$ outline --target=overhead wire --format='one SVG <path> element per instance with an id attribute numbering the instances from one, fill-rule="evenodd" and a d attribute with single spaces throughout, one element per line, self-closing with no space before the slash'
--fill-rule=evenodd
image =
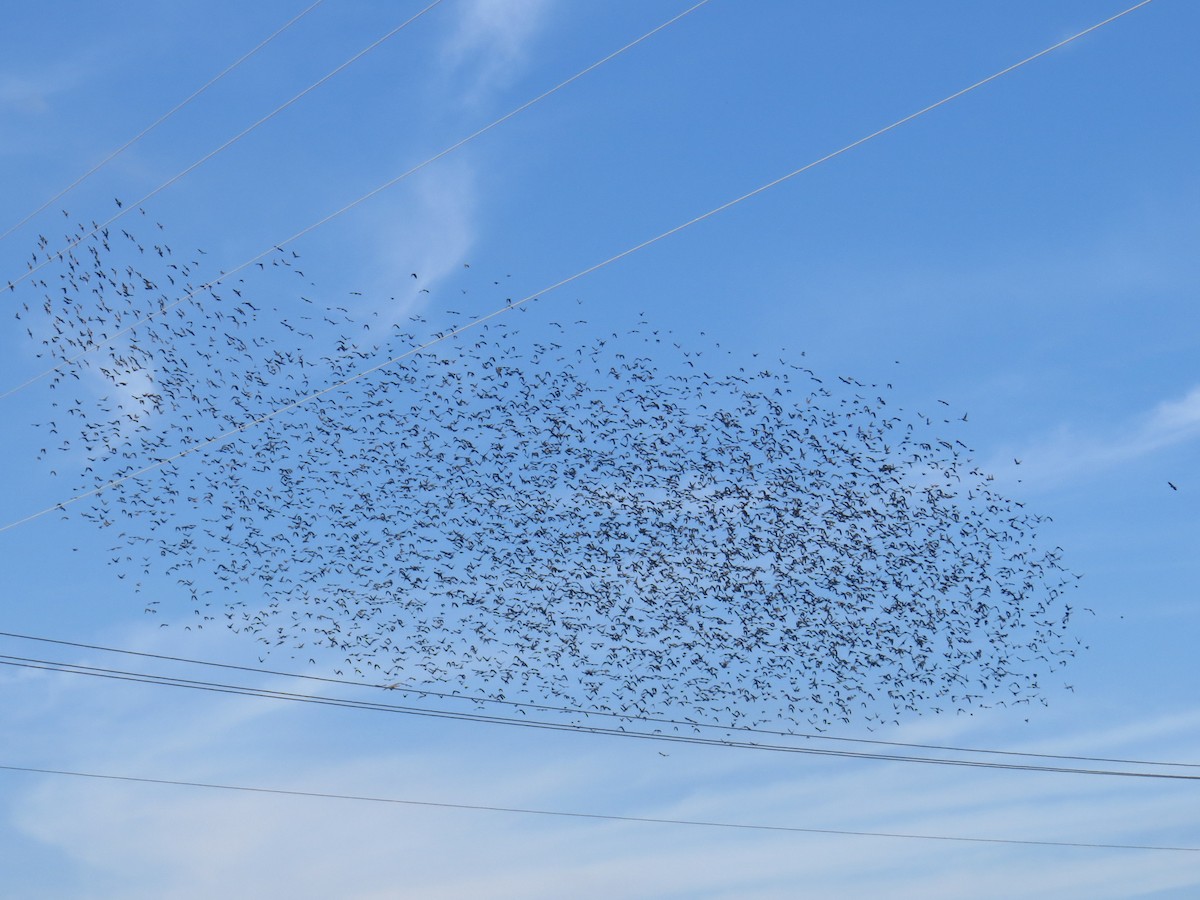
<path id="1" fill-rule="evenodd" d="M 184 99 L 119 147 L 111 152 L 91 168 L 0 235 L 2 241 L 70 192 L 142 139 L 217 83 L 322 4 L 326 0 L 315 1 Z"/>
<path id="2" fill-rule="evenodd" d="M 8 283 L 10 289 L 31 277 L 43 268 L 81 244 L 85 240 L 99 233 L 166 189 L 288 108 L 355 62 L 440 4 L 444 0 L 433 0 L 428 5 L 285 102 L 136 201 L 122 205 L 117 213 L 57 251 L 47 255 L 45 259 Z"/>
<path id="3" fill-rule="evenodd" d="M 400 361 L 418 354 L 567 285 L 714 216 L 891 131 L 1083 37 L 1149 4 L 1153 0 L 1142 0 L 1130 7 L 998 71 L 863 137 L 688 220 L 543 288 L 412 347 L 397 355 L 369 367 L 204 441 L 193 444 L 178 452 L 0 527 L 1 533 L 124 483 L 228 439 L 300 406 L 325 396 Z"/>
<path id="4" fill-rule="evenodd" d="M 364 795 L 299 790 L 119 775 L 40 767 L 0 764 L 0 770 L 17 773 L 52 775 L 134 783 L 177 786 L 274 795 L 413 806 L 620 822 L 779 832 L 989 844 L 1037 846 L 1090 849 L 1184 852 L 1200 852 L 1200 847 L 976 837 L 758 824 L 689 819 L 609 814 L 436 801 L 425 801 Z"/>
<path id="5" fill-rule="evenodd" d="M 923 756 L 801 746 L 695 735 L 630 730 L 623 727 L 600 726 L 526 719 L 340 698 L 166 676 L 0 654 L 0 665 L 12 667 L 195 690 L 362 710 L 546 730 L 630 738 L 679 744 L 720 747 L 828 757 L 999 770 L 1181 781 L 1200 781 L 1200 775 L 1043 765 L 986 760 Z"/>
<path id="6" fill-rule="evenodd" d="M 747 829 L 842 835 L 869 836 L 878 837 L 949 841 L 959 841 L 981 843 L 1012 844 L 1107 849 L 1148 850 L 1184 852 L 1200 852 L 1200 847 L 1175 847 L 1127 844 L 1113 844 L 1055 841 L 1001 839 L 991 838 L 978 838 L 938 835 L 910 834 L 887 832 L 858 831 L 806 828 L 786 826 L 777 826 L 691 820 L 612 815 L 505 807 L 464 804 L 442 803 L 427 801 L 418 801 L 388 798 L 301 791 L 287 790 L 195 782 L 191 782 L 163 779 L 154 779 L 128 776 L 106 775 L 92 773 L 16 766 L 0 765 L 0 769 L 16 772 L 38 773 L 142 783 L 186 786 L 212 789 L 246 791 L 260 793 L 311 797 L 315 798 L 348 800 L 368 802 L 403 804 L 419 806 L 452 808 L 456 809 L 490 811 L 535 815 L 554 816 L 621 821 L 710 827 Z M 778 184 L 799 173 L 844 152 L 909 120 L 947 102 L 955 96 L 961 96 L 965 91 L 946 99 L 888 127 L 841 150 L 777 180 L 761 187 L 754 191 L 679 226 L 625 252 L 583 272 L 540 293 L 545 293 L 586 274 L 625 256 L 700 221 L 752 196 Z M 1066 771 L 1077 771 L 1092 774 L 1126 775 L 1148 777 L 1165 777 L 1189 780 L 1200 780 L 1195 776 L 1175 776 L 1144 773 L 1118 772 L 1086 772 L 1086 770 L 1072 770 L 1061 768 L 1001 765 L 989 767 L 1026 769 L 1059 772 Z M 379 704 L 369 706 L 355 703 L 351 701 L 334 701 L 329 698 L 321 698 L 310 695 L 293 695 L 286 699 L 301 699 L 305 702 L 312 702 L 333 703 L 337 705 L 354 705 L 369 708 L 373 706 L 388 706 Z M 262 692 L 257 689 L 245 689 L 235 686 L 215 686 L 208 689 L 228 688 L 237 693 L 251 693 L 261 696 L 273 695 L 278 692 Z M 975 765 L 975 763 L 964 761 L 932 760 L 918 759 L 914 758 L 905 761 L 938 762 L 955 765 Z M 833 755 L 868 756 L 885 759 L 904 759 L 900 757 L 875 756 L 868 754 L 852 754 L 834 753 Z M 1000 76 L 1001 72 L 966 90 L 970 90 Z M 1143 0 L 1143 2 L 1121 14 L 1123 15 L 1150 2 L 1150 0 Z M 600 733 L 616 733 L 611 729 L 586 729 Z M 537 298 L 537 294 L 518 302 L 515 306 Z M 155 683 L 167 683 L 158 680 L 157 675 L 147 678 Z M 1193 765 L 1181 763 L 1153 763 L 1157 765 Z M 741 745 L 732 742 L 720 741 L 722 745 L 735 746 Z M 142 680 L 141 676 L 136 673 L 120 673 L 126 676 L 133 675 L 137 676 L 137 680 Z M 528 724 L 515 719 L 507 724 Z M 656 739 L 663 739 L 658 735 L 639 735 Z M 71 671 L 71 669 L 59 667 L 55 671 Z M 978 751 L 972 750 L 969 752 L 998 752 L 1002 753 L 1008 751 Z M 760 749 L 776 749 L 749 744 Z M 1111 19 L 1088 30 L 1093 30 L 1113 19 Z M 804 749 L 797 749 L 796 752 L 814 752 Z M 314 676 L 292 675 L 290 676 L 305 678 Z M 497 315 L 501 312 L 508 311 L 506 308 L 491 315 Z M 91 674 L 78 670 L 75 674 Z M 1043 756 L 1043 754 L 1021 754 L 1033 756 Z M 70 664 L 53 664 L 60 666 L 70 666 Z M 406 711 L 397 708 L 389 711 Z M 203 662 L 183 660 L 208 665 Z M 1076 38 L 1088 32 L 1081 32 Z M 628 736 L 635 735 L 621 731 Z M 435 343 L 446 338 L 440 337 Z M 1050 48 L 1038 56 L 1055 48 Z M 271 673 L 289 675 L 291 673 Z M 422 693 L 432 693 L 415 689 Z M 174 686 L 187 686 L 181 683 Z M 397 358 L 388 362 L 393 362 L 402 357 Z M 1025 61 L 1032 61 L 1036 56 Z M 117 670 L 106 670 L 113 673 Z M 545 727 L 556 727 L 549 724 Z M 335 385 L 333 389 L 342 385 Z M 708 744 L 712 741 L 703 741 Z M 543 727 L 538 725 L 532 727 Z"/>
<path id="7" fill-rule="evenodd" d="M 101 645 L 0 631 L 0 637 L 23 640 L 185 664 L 353 687 L 385 690 L 427 698 L 479 704 L 503 705 L 523 711 L 530 710 L 643 723 L 658 726 L 821 741 L 961 753 L 1110 764 L 1200 769 L 1200 763 L 1046 753 L 847 737 L 814 733 L 766 729 L 748 726 L 711 724 L 689 719 L 676 719 L 484 697 L 392 684 L 376 684 L 343 678 L 305 674 L 111 647 Z M 523 723 L 527 720 L 512 720 Z"/>
<path id="8" fill-rule="evenodd" d="M 290 236 L 274 243 L 253 257 L 227 270 L 222 271 L 219 276 L 187 292 L 171 303 L 162 306 L 103 339 L 90 343 L 87 348 L 0 394 L 2 400 L 54 373 L 131 332 L 141 325 L 163 315 L 199 294 L 220 284 L 229 278 L 394 186 L 547 98 L 711 2 L 711 0 L 700 0 L 691 6 L 580 70 L 566 79 L 415 165 Z"/>

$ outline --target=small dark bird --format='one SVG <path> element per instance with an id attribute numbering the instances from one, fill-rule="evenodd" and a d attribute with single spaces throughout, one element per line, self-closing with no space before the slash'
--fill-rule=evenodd
<path id="1" fill-rule="evenodd" d="M 1177 486 L 1173 483 L 1169 481 L 1167 483 L 1169 487 L 1173 490 L 1178 490 Z"/>

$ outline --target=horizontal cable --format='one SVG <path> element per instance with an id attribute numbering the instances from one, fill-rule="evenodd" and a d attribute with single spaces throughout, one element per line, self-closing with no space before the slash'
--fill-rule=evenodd
<path id="1" fill-rule="evenodd" d="M 475 713 L 430 709 L 322 696 L 179 678 L 29 658 L 0 655 L 0 665 L 219 693 L 363 710 L 558 731 L 563 731 L 705 746 L 712 746 L 844 758 L 1017 771 L 1187 781 L 1200 781 L 1199 775 L 1025 764 L 806 747 L 742 740 L 627 730 L 623 726 L 611 727 L 521 719 Z"/>
<path id="2" fill-rule="evenodd" d="M 1134 850 L 1199 853 L 1200 847 L 973 837 L 756 824 L 565 811 L 477 804 L 468 804 L 262 787 L 107 774 L 38 767 L 0 764 L 0 770 L 21 773 L 64 776 L 134 783 L 176 786 L 288 796 L 438 808 L 625 822 L 731 829 L 919 840 L 1096 849 Z"/>
<path id="3" fill-rule="evenodd" d="M 361 688 L 380 689 L 426 697 L 479 704 L 503 705 L 518 709 L 616 719 L 623 722 L 638 722 L 677 728 L 704 729 L 726 732 L 914 749 L 1082 762 L 1165 767 L 1200 768 L 1198 763 L 1031 752 L 834 736 L 822 734 L 731 725 L 725 726 L 691 720 L 647 716 L 466 695 L 394 684 L 377 684 L 335 677 L 304 674 L 111 647 L 93 644 L 0 631 L 0 637 L 10 638 L 173 662 Z"/>

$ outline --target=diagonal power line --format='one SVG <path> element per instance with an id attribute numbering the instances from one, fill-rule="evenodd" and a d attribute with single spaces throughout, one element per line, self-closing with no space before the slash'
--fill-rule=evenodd
<path id="1" fill-rule="evenodd" d="M 1084 29 L 865 136 L 726 202 L 524 297 L 432 338 L 401 353 L 215 436 L 110 481 L 1 526 L 1 533 L 129 481 L 246 431 L 293 409 L 329 394 L 398 362 L 418 354 L 608 266 L 769 190 L 923 116 L 1061 48 L 1149 4 L 1153 0 L 1141 0 L 1137 4 Z"/>
<path id="2" fill-rule="evenodd" d="M 57 251 L 46 256 L 40 264 L 31 267 L 24 273 L 8 282 L 10 290 L 35 274 L 55 259 L 60 258 L 89 238 L 100 232 L 180 180 L 187 175 L 328 81 L 356 61 L 388 40 L 443 1 L 434 0 L 430 4 L 345 61 L 318 80 L 216 148 L 139 199 L 123 205 L 117 213 Z"/>
<path id="3" fill-rule="evenodd" d="M 166 313 L 199 294 L 219 284 L 281 248 L 290 244 L 404 180 L 528 109 L 707 4 L 711 0 L 700 0 L 692 6 L 591 64 L 568 78 L 419 163 L 294 234 L 272 245 L 255 256 L 226 271 L 222 271 L 219 276 L 189 291 L 176 300 L 148 314 L 104 339 L 91 343 L 87 348 L 0 394 L 2 400 L 54 373 L 131 332 L 141 325 Z"/>
<path id="4" fill-rule="evenodd" d="M 127 150 L 226 76 L 323 3 L 325 0 L 316 0 L 249 51 L 240 57 L 125 143 L 110 153 L 86 172 L 0 235 L 2 241 L 81 184 Z"/>

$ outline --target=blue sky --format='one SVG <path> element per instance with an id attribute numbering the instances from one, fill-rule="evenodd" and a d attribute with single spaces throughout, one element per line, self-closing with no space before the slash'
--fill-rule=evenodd
<path id="1" fill-rule="evenodd" d="M 873 731 L 855 720 L 832 736 L 1074 755 L 1199 763 L 1195 662 L 1200 413 L 1198 282 L 1196 8 L 1159 0 L 942 108 L 525 306 L 519 328 L 532 341 L 578 319 L 579 345 L 645 321 L 734 366 L 765 356 L 892 387 L 892 403 L 909 411 L 953 410 L 956 430 L 1003 492 L 1051 519 L 1041 534 L 1081 579 L 1070 632 L 1088 648 L 1042 684 L 1046 703 L 911 717 Z M 817 159 L 1126 8 L 1111 2 L 711 3 L 294 244 L 307 289 L 357 325 L 425 317 L 429 330 L 504 307 Z M 6 667 L 0 674 L 3 764 L 452 803 L 831 829 L 1044 841 L 1200 846 L 1193 782 L 958 768 L 681 745 L 288 704 Z M 0 865 L 15 896 L 681 896 L 1192 896 L 1200 883 L 1200 855 L 1184 853 L 943 842 L 546 818 L 507 813 L 395 806 L 0 773 Z M 139 235 L 160 232 L 181 254 L 203 247 L 207 277 L 241 264 L 495 120 L 689 7 L 690 3 L 444 2 L 130 215 Z M 17 222 L 301 10 L 303 5 L 177 2 L 124 4 L 116 13 L 80 3 L 11 11 L 0 44 L 0 231 Z M 21 275 L 40 233 L 61 244 L 64 221 L 102 221 L 156 188 L 427 5 L 329 0 L 54 206 L 0 242 L 5 281 Z M 255 666 L 261 645 L 219 627 L 192 630 L 190 601 L 160 569 L 142 577 L 109 564 L 113 539 L 85 518 L 50 514 L 2 532 L 4 631 Z M 84 461 L 68 452 L 36 460 L 53 393 L 43 382 L 5 398 L 5 525 L 69 498 Z M 183 667 L 1 638 L 5 654 L 199 677 Z M 17 320 L 0 331 L 0 391 L 46 368 Z M 298 290 L 251 266 L 246 282 L 289 316 Z M 326 675 L 336 663 L 281 646 L 267 666 Z M 296 691 L 289 680 L 240 674 L 238 682 Z M 98 400 L 99 380 L 77 389 Z"/>

